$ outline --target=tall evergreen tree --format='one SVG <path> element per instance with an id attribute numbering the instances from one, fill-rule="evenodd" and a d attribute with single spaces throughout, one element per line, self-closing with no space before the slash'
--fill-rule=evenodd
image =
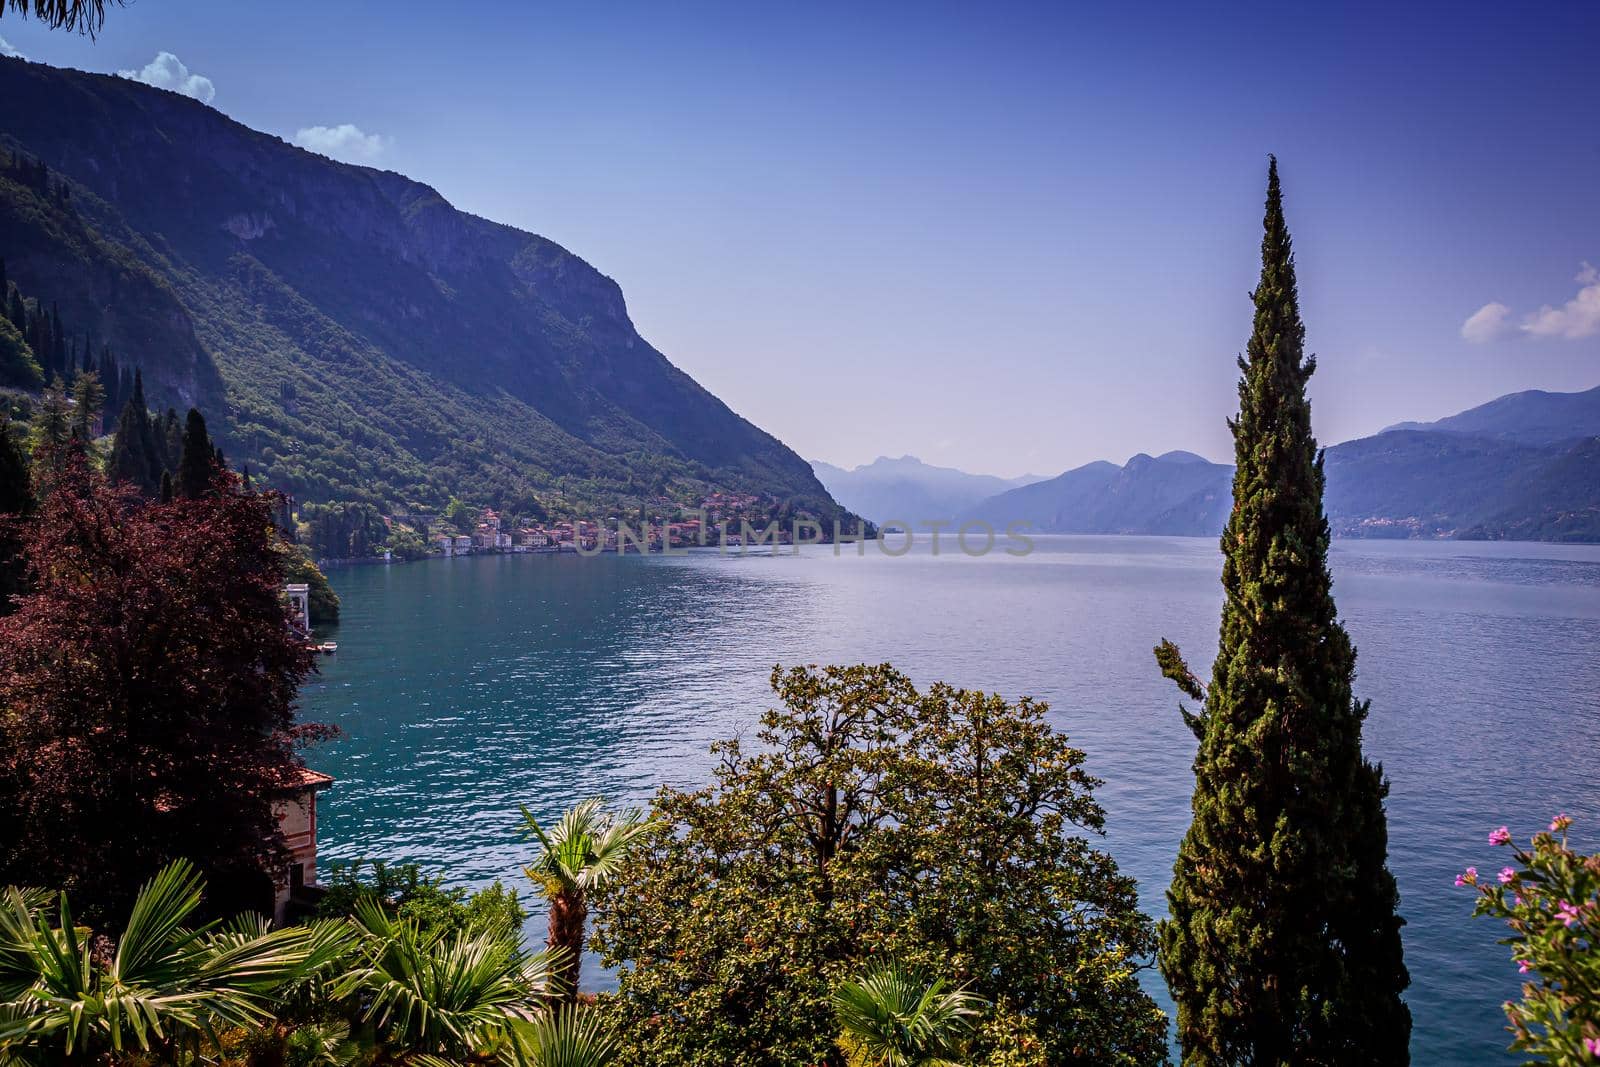
<path id="1" fill-rule="evenodd" d="M 181 457 L 178 466 L 175 481 L 178 494 L 187 499 L 198 499 L 209 491 L 217 464 L 216 452 L 208 434 L 204 418 L 197 409 L 191 408 L 188 414 L 183 440 Z"/>
<path id="2" fill-rule="evenodd" d="M 106 400 L 106 392 L 97 374 L 91 370 L 80 370 L 73 380 L 72 395 L 74 405 L 72 429 L 85 442 L 92 441 L 98 434 L 101 416 Z"/>
<path id="3" fill-rule="evenodd" d="M 136 398 L 130 398 L 120 413 L 108 467 L 108 477 L 113 483 L 128 482 L 147 494 L 155 491 L 158 480 L 165 472 L 150 450 L 152 438 L 149 415 L 137 405 Z"/>
<path id="4" fill-rule="evenodd" d="M 1329 529 L 1322 506 L 1324 475 L 1305 390 L 1316 360 L 1305 355 L 1292 252 L 1274 159 L 1270 165 L 1254 329 L 1240 367 L 1233 510 L 1222 539 L 1224 602 L 1220 644 L 1209 689 L 1203 689 L 1169 641 L 1155 650 L 1162 669 L 1191 698 L 1205 701 L 1200 714 L 1183 713 L 1199 739 L 1192 823 L 1180 847 L 1161 936 L 1160 964 L 1178 1007 L 1178 1033 L 1185 1065 L 1281 1065 L 1406 1064 L 1411 1020 L 1400 994 L 1409 981 L 1402 957 L 1397 885 L 1386 866 L 1385 778 L 1362 754 L 1361 731 L 1369 706 L 1351 695 L 1356 651 L 1337 617 L 1327 559 Z"/>

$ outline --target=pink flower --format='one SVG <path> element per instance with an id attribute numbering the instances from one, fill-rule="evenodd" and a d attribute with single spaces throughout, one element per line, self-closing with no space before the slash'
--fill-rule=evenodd
<path id="1" fill-rule="evenodd" d="M 1518 965 L 1519 973 L 1527 973 L 1533 969 L 1529 961 L 1519 959 L 1515 961 Z"/>
<path id="2" fill-rule="evenodd" d="M 1509 866 L 1502 869 L 1498 877 L 1500 884 L 1509 884 L 1516 878 L 1517 872 Z"/>
<path id="3" fill-rule="evenodd" d="M 1488 844 L 1495 846 L 1501 846 L 1508 845 L 1512 839 L 1509 830 L 1505 825 L 1490 832 L 1488 836 Z"/>
<path id="4" fill-rule="evenodd" d="M 1572 824 L 1572 819 L 1568 814 L 1563 812 L 1555 816 L 1550 824 L 1550 832 L 1555 833 L 1559 833 L 1564 831 Z"/>
<path id="5" fill-rule="evenodd" d="M 1580 920 L 1578 908 L 1569 901 L 1559 901 L 1555 917 L 1563 922 L 1566 927 L 1570 928 L 1576 925 Z"/>
<path id="6" fill-rule="evenodd" d="M 1457 876 L 1455 880 L 1455 887 L 1461 887 L 1476 884 L 1477 876 L 1477 871 L 1475 867 L 1469 866 L 1463 874 Z"/>
<path id="7" fill-rule="evenodd" d="M 1595 1057 L 1600 1059 L 1600 1038 L 1584 1038 L 1584 1049 Z"/>

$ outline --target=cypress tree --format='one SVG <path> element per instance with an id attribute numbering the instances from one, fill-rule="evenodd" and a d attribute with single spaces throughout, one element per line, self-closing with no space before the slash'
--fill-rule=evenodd
<path id="1" fill-rule="evenodd" d="M 113 482 L 126 481 L 146 493 L 154 492 L 159 476 L 164 472 L 150 451 L 152 437 L 147 413 L 139 407 L 134 398 L 130 398 L 121 410 L 109 462 L 108 475 Z"/>
<path id="2" fill-rule="evenodd" d="M 1306 386 L 1316 361 L 1304 353 L 1293 258 L 1274 158 L 1269 167 L 1260 281 L 1254 293 L 1254 328 L 1240 367 L 1233 510 L 1222 539 L 1224 601 L 1219 649 L 1209 689 L 1203 689 L 1169 641 L 1155 650 L 1163 672 L 1204 708 L 1184 717 L 1199 738 L 1192 823 L 1181 845 L 1169 893 L 1170 919 L 1161 926 L 1160 965 L 1178 1007 L 1178 1033 L 1185 1065 L 1264 1065 L 1407 1064 L 1411 1019 L 1400 994 L 1409 981 L 1402 957 L 1397 885 L 1386 866 L 1385 778 L 1362 754 L 1361 729 L 1370 705 L 1352 696 L 1356 651 L 1337 617 L 1327 559 L 1330 531 L 1322 508 L 1323 462 L 1312 433 Z"/>
<path id="3" fill-rule="evenodd" d="M 204 418 L 197 409 L 191 408 L 188 414 L 183 440 L 181 456 L 175 481 L 178 494 L 189 499 L 196 499 L 206 494 L 210 489 L 217 460 L 215 449 L 208 435 Z"/>

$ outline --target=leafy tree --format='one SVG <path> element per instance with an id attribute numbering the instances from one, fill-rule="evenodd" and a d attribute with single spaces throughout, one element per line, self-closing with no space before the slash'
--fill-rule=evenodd
<path id="1" fill-rule="evenodd" d="M 1270 164 L 1254 328 L 1240 367 L 1233 510 L 1222 539 L 1224 602 L 1220 644 L 1209 689 L 1204 691 L 1170 642 L 1156 649 L 1161 670 L 1192 698 L 1205 701 L 1200 714 L 1183 713 L 1198 738 L 1192 823 L 1181 845 L 1169 894 L 1171 918 L 1162 925 L 1160 963 L 1178 1007 L 1178 1034 L 1185 1064 L 1402 1064 L 1408 1062 L 1410 1015 L 1400 995 L 1409 980 L 1402 959 L 1397 886 L 1386 865 L 1385 779 L 1362 755 L 1361 731 L 1369 706 L 1351 695 L 1356 653 L 1336 614 L 1327 562 L 1329 530 L 1322 507 L 1323 463 L 1312 433 L 1306 385 L 1316 361 L 1305 355 L 1292 252 L 1275 160 Z"/>
<path id="2" fill-rule="evenodd" d="M 42 370 L 32 350 L 21 333 L 8 319 L 0 318 L 0 384 L 25 389 L 37 389 L 43 382 Z"/>
<path id="3" fill-rule="evenodd" d="M 304 547 L 285 543 L 281 546 L 286 560 L 286 581 L 307 584 L 309 597 L 308 610 L 312 626 L 337 624 L 339 620 L 341 601 L 322 570 L 310 556 Z"/>
<path id="4" fill-rule="evenodd" d="M 218 462 L 215 448 L 208 434 L 204 417 L 197 409 L 191 408 L 188 414 L 182 442 L 182 448 L 174 480 L 178 495 L 188 499 L 197 499 L 211 490 L 215 471 L 221 466 Z"/>
<path id="5" fill-rule="evenodd" d="M 842 981 L 833 994 L 834 1013 L 842 1030 L 841 1043 L 848 1053 L 851 1067 L 963 1067 L 962 1048 L 984 1005 L 981 999 L 961 989 L 947 990 L 944 979 L 928 980 L 915 971 L 893 963 L 879 965 L 859 979 Z"/>
<path id="6" fill-rule="evenodd" d="M 0 1059 L 9 1063 L 98 1063 L 142 1052 L 162 1063 L 179 1063 L 203 1049 L 219 1050 L 221 1028 L 255 1024 L 268 1018 L 276 988 L 323 962 L 337 947 L 323 932 L 303 927 L 272 931 L 249 922 L 188 928 L 199 907 L 205 883 L 189 863 L 177 861 L 160 870 L 139 892 L 113 952 L 98 946 L 93 932 L 77 927 L 66 892 L 52 910 L 46 893 L 7 887 L 0 902 Z"/>
<path id="7" fill-rule="evenodd" d="M 431 552 L 427 542 L 415 532 L 400 529 L 392 532 L 386 545 L 394 556 L 404 561 L 413 561 L 428 558 Z"/>
<path id="8" fill-rule="evenodd" d="M 525 832 L 539 842 L 540 851 L 524 873 L 545 894 L 550 904 L 547 947 L 562 954 L 559 974 L 562 995 L 569 1001 L 577 1000 L 589 894 L 603 889 L 622 870 L 634 845 L 652 829 L 638 810 L 629 810 L 617 815 L 606 813 L 603 800 L 592 797 L 571 809 L 547 832 L 525 806 L 522 810 Z"/>
<path id="9" fill-rule="evenodd" d="M 287 861 L 271 805 L 277 792 L 301 773 L 295 745 L 318 732 L 295 724 L 294 705 L 300 685 L 312 668 L 310 654 L 290 634 L 281 593 L 284 575 L 268 498 L 240 492 L 232 476 L 219 472 L 213 493 L 164 505 L 141 502 L 128 488 L 112 488 L 78 456 L 66 463 L 61 490 L 45 498 L 22 532 L 29 589 L 0 631 L 0 807 L 0 877 L 66 887 L 87 914 L 103 917 L 123 909 L 141 881 L 174 856 L 189 856 L 214 880 L 256 879 Z"/>
<path id="10" fill-rule="evenodd" d="M 1570 847 L 1567 838 L 1571 817 L 1558 813 L 1546 831 L 1536 834 L 1527 850 L 1515 845 L 1506 826 L 1490 832 L 1489 843 L 1511 850 L 1510 861 L 1494 878 L 1481 877 L 1473 867 L 1457 878 L 1457 886 L 1470 886 L 1478 892 L 1474 916 L 1489 915 L 1504 921 L 1512 933 L 1500 943 L 1510 946 L 1520 973 L 1526 976 L 1521 999 L 1503 1005 L 1513 1037 L 1510 1049 L 1562 1067 L 1587 1067 L 1600 1058 L 1600 855 L 1583 855 Z"/>
<path id="11" fill-rule="evenodd" d="M 1036 1050 L 1012 1063 L 1124 1064 L 1161 1062 L 1166 1052 L 1164 1018 L 1136 981 L 1155 944 L 1151 922 L 1137 910 L 1136 885 L 1086 839 L 1104 823 L 1081 752 L 1047 724 L 1043 704 L 936 686 L 923 693 L 887 665 L 775 671 L 772 682 L 782 704 L 764 714 L 753 753 L 733 739 L 714 746 L 719 762 L 714 785 L 691 794 L 664 787 L 653 801 L 654 829 L 615 879 L 595 897 L 596 946 L 618 971 L 619 990 L 605 999 L 630 1036 L 629 1064 L 798 1066 L 840 1062 L 831 1020 L 833 987 L 887 955 L 926 973 L 942 973 L 997 1006 L 968 1049 L 974 1062 L 996 1062 L 1015 1039 Z"/>

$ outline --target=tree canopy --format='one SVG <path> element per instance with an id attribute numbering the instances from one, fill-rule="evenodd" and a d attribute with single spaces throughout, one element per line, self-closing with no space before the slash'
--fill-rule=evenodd
<path id="1" fill-rule="evenodd" d="M 309 653 L 290 633 L 281 593 L 285 573 L 267 497 L 241 491 L 234 477 L 219 471 L 210 494 L 167 504 L 142 501 L 128 488 L 109 487 L 81 456 L 73 456 L 21 532 L 28 590 L 0 626 L 0 802 L 9 817 L 0 822 L 0 879 L 68 888 L 92 917 L 115 913 L 128 903 L 140 882 L 173 856 L 191 857 L 209 877 L 242 877 L 281 866 L 283 848 L 271 807 L 276 790 L 294 781 L 301 767 L 294 743 L 314 731 L 296 725 L 293 712 L 299 686 L 312 668 Z"/>
<path id="2" fill-rule="evenodd" d="M 631 862 L 594 899 L 596 945 L 618 973 L 619 991 L 607 1000 L 631 1039 L 623 1062 L 667 1065 L 805 1065 L 840 1062 L 832 1011 L 832 989 L 884 955 L 963 986 L 995 1007 L 973 1050 L 974 1063 L 1128 1064 L 1160 1062 L 1165 1055 L 1165 1020 L 1136 980 L 1154 947 L 1152 924 L 1137 908 L 1135 885 L 1092 840 L 1104 822 L 1082 754 L 1048 724 L 1045 704 L 934 685 L 924 694 L 888 665 L 774 670 L 772 681 L 781 705 L 765 714 L 752 751 L 736 740 L 718 743 L 715 784 L 694 793 L 662 788 L 653 802 L 654 832 L 636 846 Z M 1037 1050 L 1030 1061 L 992 1059 L 1019 1046 Z"/>

